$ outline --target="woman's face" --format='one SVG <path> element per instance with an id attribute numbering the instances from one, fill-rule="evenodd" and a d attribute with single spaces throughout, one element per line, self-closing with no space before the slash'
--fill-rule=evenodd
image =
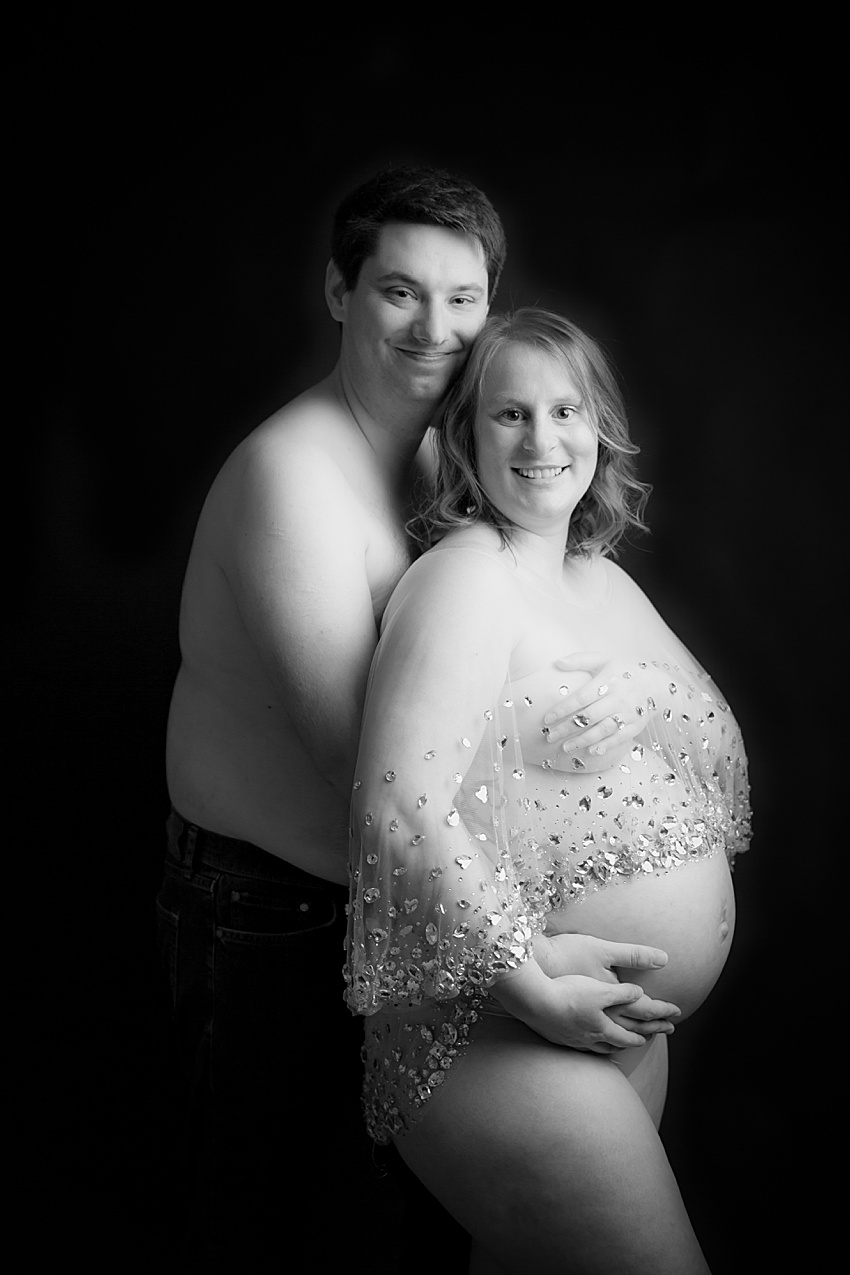
<path id="1" fill-rule="evenodd" d="M 525 344 L 509 344 L 494 357 L 483 379 L 475 421 L 475 435 L 478 478 L 489 499 L 514 525 L 539 534 L 566 534 L 573 511 L 589 487 L 597 465 L 598 441 L 587 406 L 565 363 L 543 351 Z"/>

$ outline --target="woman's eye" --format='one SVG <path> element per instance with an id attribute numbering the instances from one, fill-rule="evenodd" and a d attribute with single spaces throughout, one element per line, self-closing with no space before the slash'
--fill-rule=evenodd
<path id="1" fill-rule="evenodd" d="M 570 420 L 577 410 L 574 406 L 569 406 L 565 405 L 558 408 L 556 412 L 557 418 L 561 420 Z"/>
<path id="2" fill-rule="evenodd" d="M 508 423 L 518 423 L 522 418 L 522 413 L 517 409 L 504 409 L 501 414 L 501 419 L 505 420 Z"/>

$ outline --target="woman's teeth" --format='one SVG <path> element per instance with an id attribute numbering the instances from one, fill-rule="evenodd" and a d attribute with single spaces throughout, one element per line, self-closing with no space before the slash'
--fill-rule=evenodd
<path id="1" fill-rule="evenodd" d="M 538 468 L 532 469 L 517 469 L 521 476 L 532 479 L 547 478 L 552 478 L 561 474 L 564 467 L 550 467 L 543 469 Z"/>

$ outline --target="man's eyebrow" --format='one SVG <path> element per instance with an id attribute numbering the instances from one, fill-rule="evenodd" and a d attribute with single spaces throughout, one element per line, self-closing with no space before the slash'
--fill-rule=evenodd
<path id="1" fill-rule="evenodd" d="M 385 284 L 391 282 L 399 282 L 415 288 L 423 287 L 421 282 L 401 271 L 390 271 L 376 277 L 375 284 Z M 485 289 L 478 283 L 470 283 L 454 286 L 449 290 L 453 292 L 471 292 L 481 296 L 485 295 Z"/>

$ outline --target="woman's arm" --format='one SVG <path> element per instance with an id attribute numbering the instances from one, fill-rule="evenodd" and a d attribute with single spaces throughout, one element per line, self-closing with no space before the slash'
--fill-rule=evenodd
<path id="1" fill-rule="evenodd" d="M 550 903 L 536 845 L 506 680 L 519 610 L 502 568 L 479 554 L 429 554 L 409 573 L 393 601 L 371 674 L 352 804 L 352 905 L 349 926 L 348 1003 L 355 1012 L 374 1013 L 385 1004 L 407 1005 L 428 997 L 443 999 L 490 986 L 518 1016 L 553 1041 L 599 1051 L 643 1043 L 644 1037 L 666 1029 L 676 1006 L 644 997 L 639 986 L 619 984 L 609 964 L 639 967 L 664 963 L 664 953 L 618 944 L 612 954 L 599 940 L 577 936 L 547 939 L 540 933 Z M 545 964 L 546 974 L 534 958 L 533 941 Z"/>
<path id="2" fill-rule="evenodd" d="M 427 996 L 445 999 L 486 984 L 528 958 L 533 926 L 541 927 L 543 898 L 534 894 L 536 855 L 529 836 L 529 810 L 522 805 L 522 784 L 510 711 L 502 693 L 510 661 L 517 610 L 510 595 L 511 582 L 501 566 L 484 555 L 436 552 L 424 556 L 408 574 L 393 600 L 370 676 L 352 804 L 352 905 L 349 932 L 349 1005 L 358 1012 L 372 1013 L 386 1003 L 409 1004 Z M 536 900 L 540 916 L 531 915 Z"/>

